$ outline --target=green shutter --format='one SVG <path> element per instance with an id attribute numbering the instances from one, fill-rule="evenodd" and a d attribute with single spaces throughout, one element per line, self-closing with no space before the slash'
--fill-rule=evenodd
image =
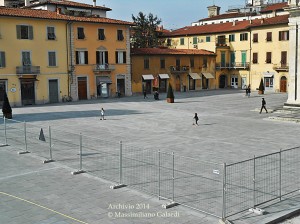
<path id="1" fill-rule="evenodd" d="M 85 56 L 85 64 L 88 64 L 88 51 L 86 51 L 84 52 Z"/>
<path id="2" fill-rule="evenodd" d="M 5 52 L 0 52 L 0 67 L 6 67 L 5 56 Z"/>
<path id="3" fill-rule="evenodd" d="M 18 25 L 16 26 L 17 38 L 17 39 L 21 39 L 21 27 L 22 26 Z"/>
<path id="4" fill-rule="evenodd" d="M 32 40 L 33 38 L 33 27 L 32 26 L 28 26 L 28 39 Z"/>

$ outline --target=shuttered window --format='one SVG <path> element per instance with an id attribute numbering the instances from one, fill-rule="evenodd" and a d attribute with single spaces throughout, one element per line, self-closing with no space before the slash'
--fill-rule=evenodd
<path id="1" fill-rule="evenodd" d="M 194 45 L 198 44 L 198 38 L 197 37 L 193 37 L 193 43 Z"/>
<path id="2" fill-rule="evenodd" d="M 124 30 L 117 30 L 117 40 L 119 41 L 123 41 L 124 40 L 123 31 Z"/>
<path id="3" fill-rule="evenodd" d="M 258 62 L 258 53 L 253 53 L 253 61 L 252 59 L 253 64 L 257 64 Z"/>
<path id="4" fill-rule="evenodd" d="M 47 27 L 47 39 L 50 40 L 55 40 L 56 38 L 55 32 L 55 28 L 53 27 Z"/>
<path id="5" fill-rule="evenodd" d="M 5 54 L 5 52 L 1 52 L 0 50 L 0 68 L 2 68 L 6 67 Z"/>
<path id="6" fill-rule="evenodd" d="M 84 28 L 82 27 L 77 27 L 77 38 L 80 39 L 85 39 Z"/>
<path id="7" fill-rule="evenodd" d="M 253 43 L 257 43 L 258 41 L 258 33 L 254 33 L 253 36 Z"/>
<path id="8" fill-rule="evenodd" d="M 248 39 L 248 33 L 241 33 L 240 36 L 240 41 L 247 41 Z"/>
<path id="9" fill-rule="evenodd" d="M 126 51 L 116 51 L 116 63 L 118 64 L 122 64 L 126 63 Z"/>
<path id="10" fill-rule="evenodd" d="M 25 66 L 31 66 L 31 53 L 28 51 L 23 51 L 22 54 L 22 64 Z"/>
<path id="11" fill-rule="evenodd" d="M 279 41 L 284 41 L 289 40 L 289 31 L 279 31 Z"/>
<path id="12" fill-rule="evenodd" d="M 104 29 L 98 29 L 98 40 L 105 40 L 105 36 Z"/>
<path id="13" fill-rule="evenodd" d="M 88 64 L 88 51 L 76 51 L 76 64 Z"/>
<path id="14" fill-rule="evenodd" d="M 267 42 L 272 41 L 272 32 L 267 32 L 266 42 L 267 41 L 269 41 Z"/>
<path id="15" fill-rule="evenodd" d="M 101 65 L 108 65 L 108 51 L 96 51 L 96 64 Z"/>
<path id="16" fill-rule="evenodd" d="M 163 69 L 165 68 L 165 60 L 166 59 L 162 58 L 160 60 L 160 68 Z"/>
<path id="17" fill-rule="evenodd" d="M 150 64 L 149 59 L 150 58 L 144 58 L 144 69 L 149 69 Z"/>
<path id="18" fill-rule="evenodd" d="M 271 62 L 272 64 L 272 53 L 271 52 L 267 52 L 266 55 L 266 63 L 270 64 Z"/>
<path id="19" fill-rule="evenodd" d="M 32 26 L 24 25 L 18 25 L 16 26 L 17 32 L 17 39 L 27 39 L 32 40 L 33 38 L 33 28 Z"/>
<path id="20" fill-rule="evenodd" d="M 54 51 L 49 51 L 48 54 L 48 65 L 51 66 L 57 66 L 56 61 L 56 52 Z"/>

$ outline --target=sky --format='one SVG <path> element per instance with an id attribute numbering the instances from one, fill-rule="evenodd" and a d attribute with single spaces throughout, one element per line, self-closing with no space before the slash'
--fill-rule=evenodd
<path id="1" fill-rule="evenodd" d="M 132 22 L 132 15 L 137 16 L 140 11 L 147 15 L 151 13 L 161 19 L 163 27 L 167 29 L 175 29 L 191 25 L 191 23 L 207 17 L 208 17 L 208 12 L 207 7 L 212 5 L 216 5 L 221 7 L 221 13 L 227 11 L 229 6 L 244 6 L 246 1 L 247 0 L 96 0 L 96 5 L 101 6 L 106 5 L 104 6 L 113 9 L 107 12 L 107 17 L 110 18 L 128 21 Z M 73 0 L 88 4 L 93 4 L 93 0 Z"/>

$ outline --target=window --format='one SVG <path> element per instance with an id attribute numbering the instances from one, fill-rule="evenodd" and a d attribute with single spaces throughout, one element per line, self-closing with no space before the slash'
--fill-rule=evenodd
<path id="1" fill-rule="evenodd" d="M 198 38 L 197 37 L 193 37 L 193 43 L 194 45 L 198 44 Z"/>
<path id="2" fill-rule="evenodd" d="M 167 40 L 167 46 L 171 46 L 171 43 L 172 41 L 169 37 Z"/>
<path id="3" fill-rule="evenodd" d="M 210 42 L 211 40 L 210 36 L 206 36 L 206 42 Z"/>
<path id="4" fill-rule="evenodd" d="M 56 52 L 54 51 L 49 51 L 48 54 L 48 66 L 57 66 L 56 61 Z"/>
<path id="5" fill-rule="evenodd" d="M 234 34 L 230 34 L 229 37 L 229 42 L 234 42 L 235 40 L 235 35 Z"/>
<path id="6" fill-rule="evenodd" d="M 253 43 L 258 43 L 258 33 L 254 33 L 253 36 Z"/>
<path id="7" fill-rule="evenodd" d="M 207 65 L 207 58 L 205 56 L 203 59 L 203 67 L 205 67 L 206 69 Z"/>
<path id="8" fill-rule="evenodd" d="M 240 41 L 247 41 L 248 39 L 248 33 L 241 33 L 240 36 Z"/>
<path id="9" fill-rule="evenodd" d="M 17 39 L 28 39 L 32 40 L 33 38 L 33 28 L 32 26 L 24 25 L 18 25 L 16 26 L 17 28 Z"/>
<path id="10" fill-rule="evenodd" d="M 96 64 L 101 65 L 108 65 L 108 51 L 96 51 Z"/>
<path id="11" fill-rule="evenodd" d="M 149 69 L 149 58 L 144 58 L 144 69 Z"/>
<path id="12" fill-rule="evenodd" d="M 265 88 L 273 88 L 273 77 L 265 77 L 264 80 Z"/>
<path id="13" fill-rule="evenodd" d="M 88 51 L 76 51 L 76 64 L 88 64 Z"/>
<path id="14" fill-rule="evenodd" d="M 279 31 L 279 41 L 284 41 L 289 40 L 289 31 Z"/>
<path id="15" fill-rule="evenodd" d="M 116 51 L 116 63 L 118 64 L 122 64 L 126 63 L 126 51 Z"/>
<path id="16" fill-rule="evenodd" d="M 55 31 L 55 27 L 47 27 L 47 39 L 50 40 L 55 40 L 56 38 Z"/>
<path id="17" fill-rule="evenodd" d="M 160 60 L 160 68 L 163 69 L 165 68 L 165 60 L 166 59 L 162 58 Z"/>
<path id="18" fill-rule="evenodd" d="M 105 36 L 104 29 L 98 29 L 98 40 L 105 40 Z"/>
<path id="19" fill-rule="evenodd" d="M 190 58 L 190 67 L 193 68 L 194 68 L 194 58 Z"/>
<path id="20" fill-rule="evenodd" d="M 222 36 L 218 36 L 217 39 L 218 42 L 217 43 L 222 45 L 226 44 L 226 36 L 224 35 L 220 35 Z"/>
<path id="21" fill-rule="evenodd" d="M 258 62 L 258 53 L 253 53 L 253 61 L 252 59 L 253 64 L 257 64 Z"/>
<path id="22" fill-rule="evenodd" d="M 31 52 L 29 51 L 23 51 L 22 54 L 22 65 L 25 66 L 31 66 Z"/>
<path id="23" fill-rule="evenodd" d="M 266 63 L 270 64 L 271 62 L 272 64 L 272 53 L 271 52 L 267 52 L 266 55 Z"/>
<path id="24" fill-rule="evenodd" d="M 85 39 L 84 28 L 82 27 L 78 27 L 77 30 L 77 38 L 80 39 Z"/>
<path id="25" fill-rule="evenodd" d="M 123 41 L 124 40 L 123 31 L 124 30 L 117 30 L 117 40 L 119 41 Z"/>
<path id="26" fill-rule="evenodd" d="M 1 52 L 0 50 L 0 68 L 2 68 L 6 67 L 5 56 L 5 52 Z"/>
<path id="27" fill-rule="evenodd" d="M 236 52 L 232 51 L 230 53 L 230 66 L 234 67 L 235 65 L 235 53 Z"/>
<path id="28" fill-rule="evenodd" d="M 268 42 L 272 41 L 272 32 L 267 32 L 266 42 L 267 41 Z"/>
<path id="29" fill-rule="evenodd" d="M 180 38 L 180 45 L 184 45 L 184 38 Z"/>

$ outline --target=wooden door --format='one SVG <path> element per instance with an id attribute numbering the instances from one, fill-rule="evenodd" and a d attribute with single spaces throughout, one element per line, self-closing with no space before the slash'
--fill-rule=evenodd
<path id="1" fill-rule="evenodd" d="M 49 80 L 49 102 L 51 103 L 55 103 L 59 102 L 58 86 L 58 80 Z"/>
<path id="2" fill-rule="evenodd" d="M 287 80 L 285 76 L 283 76 L 282 78 L 281 76 L 280 85 L 280 92 L 286 92 L 287 86 Z"/>
<path id="3" fill-rule="evenodd" d="M 35 95 L 34 84 L 34 80 L 24 80 L 22 81 L 21 82 L 21 95 L 22 105 L 31 105 L 35 104 Z"/>
<path id="4" fill-rule="evenodd" d="M 78 99 L 81 100 L 86 100 L 87 98 L 87 78 L 85 77 L 78 77 Z"/>

